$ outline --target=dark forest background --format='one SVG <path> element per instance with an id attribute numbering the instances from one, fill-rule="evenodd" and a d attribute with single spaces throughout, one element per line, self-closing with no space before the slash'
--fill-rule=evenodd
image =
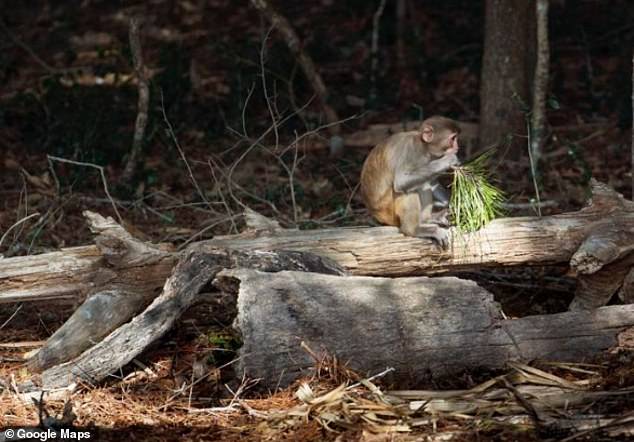
<path id="1" fill-rule="evenodd" d="M 0 83 L 0 148 L 3 152 L 0 179 L 0 232 L 34 212 L 41 214 L 13 230 L 0 247 L 5 256 L 43 251 L 90 240 L 79 212 L 90 208 L 113 215 L 98 169 L 47 159 L 47 155 L 103 167 L 110 191 L 126 221 L 152 240 L 184 241 L 236 230 L 237 215 L 245 205 L 299 228 L 372 223 L 355 192 L 360 167 L 368 149 L 345 146 L 334 157 L 328 148 L 332 138 L 313 90 L 283 38 L 250 4 L 231 1 L 85 1 L 79 2 L 53 1 L 4 2 L 1 19 Z M 294 28 L 328 89 L 328 101 L 341 120 L 341 134 L 348 134 L 378 123 L 399 123 L 439 113 L 470 123 L 480 123 L 481 101 L 498 99 L 480 96 L 485 30 L 485 3 L 477 1 L 404 1 L 406 14 L 400 22 L 394 2 L 387 2 L 376 29 L 373 20 L 380 2 L 323 0 L 311 2 L 283 1 L 272 4 Z M 630 197 L 631 72 L 634 4 L 628 1 L 586 1 L 550 2 L 550 76 L 547 106 L 548 136 L 540 166 L 542 199 L 555 200 L 562 211 L 583 204 L 590 175 L 606 182 Z M 150 103 L 140 159 L 132 177 L 121 179 L 131 149 L 139 97 L 128 37 L 131 17 L 140 18 L 143 60 L 149 73 Z M 500 147 L 495 176 L 514 202 L 525 202 L 535 198 L 529 172 L 525 139 L 515 133 L 517 156 Z M 372 71 L 372 32 L 378 33 L 377 68 Z M 462 159 L 487 147 L 474 142 L 461 152 Z M 524 116 L 530 97 L 517 101 L 517 112 Z M 531 23 L 534 18 L 525 14 L 516 19 Z M 277 119 L 273 127 L 268 101 Z M 520 56 L 531 57 L 530 45 Z"/>

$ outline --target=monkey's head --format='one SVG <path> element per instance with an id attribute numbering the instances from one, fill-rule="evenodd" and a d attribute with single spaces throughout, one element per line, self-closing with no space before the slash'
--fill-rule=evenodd
<path id="1" fill-rule="evenodd" d="M 457 153 L 459 149 L 458 141 L 458 137 L 460 133 L 460 129 L 458 125 L 454 120 L 440 116 L 433 116 L 423 121 L 420 131 L 422 140 L 428 147 L 430 153 L 437 158 L 448 154 Z"/>

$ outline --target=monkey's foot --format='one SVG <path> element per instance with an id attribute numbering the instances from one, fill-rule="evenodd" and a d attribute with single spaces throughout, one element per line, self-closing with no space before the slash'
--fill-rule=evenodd
<path id="1" fill-rule="evenodd" d="M 442 249 L 447 249 L 449 245 L 449 230 L 440 226 L 436 224 L 424 224 L 418 226 L 415 233 L 415 237 L 426 238 L 430 238 L 436 242 Z"/>

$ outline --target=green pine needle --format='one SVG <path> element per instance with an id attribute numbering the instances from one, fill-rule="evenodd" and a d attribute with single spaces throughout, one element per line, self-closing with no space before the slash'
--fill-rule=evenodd
<path id="1" fill-rule="evenodd" d="M 490 149 L 462 166 L 455 168 L 453 178 L 450 206 L 450 214 L 453 222 L 461 232 L 472 232 L 480 229 L 493 219 L 503 214 L 502 204 L 506 198 L 503 192 L 490 182 L 490 175 L 488 171 L 488 163 L 494 150 Z"/>

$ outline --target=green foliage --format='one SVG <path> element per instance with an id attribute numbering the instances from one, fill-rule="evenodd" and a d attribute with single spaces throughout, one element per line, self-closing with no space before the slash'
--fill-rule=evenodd
<path id="1" fill-rule="evenodd" d="M 488 168 L 488 162 L 494 150 L 489 150 L 454 170 L 450 208 L 452 222 L 463 232 L 472 232 L 481 228 L 493 219 L 503 214 L 502 204 L 505 199 L 504 192 L 491 183 Z"/>
<path id="2" fill-rule="evenodd" d="M 208 343 L 214 347 L 208 358 L 208 362 L 214 365 L 219 365 L 225 363 L 234 357 L 235 353 L 242 345 L 241 339 L 233 334 L 221 331 L 211 333 L 206 336 Z"/>
<path id="3" fill-rule="evenodd" d="M 240 340 L 235 336 L 229 333 L 221 332 L 210 333 L 207 337 L 209 344 L 223 350 L 236 350 L 240 348 L 241 344 Z"/>

